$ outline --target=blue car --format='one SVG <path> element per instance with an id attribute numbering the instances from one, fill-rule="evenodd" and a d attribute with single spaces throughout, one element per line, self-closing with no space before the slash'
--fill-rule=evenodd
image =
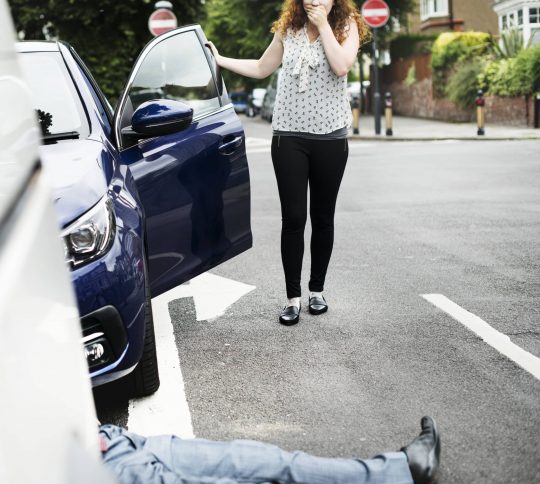
<path id="1" fill-rule="evenodd" d="M 31 88 L 34 105 L 43 133 L 42 162 L 53 189 L 55 206 L 61 227 L 66 260 L 70 267 L 81 317 L 84 344 L 93 384 L 99 385 L 126 377 L 132 396 L 150 395 L 159 387 L 159 380 L 150 299 L 247 250 L 252 244 L 250 221 L 250 187 L 244 133 L 200 26 L 189 26 L 172 31 L 151 41 L 139 55 L 114 112 L 86 67 L 71 46 L 62 42 L 21 42 L 17 46 L 23 68 Z"/>

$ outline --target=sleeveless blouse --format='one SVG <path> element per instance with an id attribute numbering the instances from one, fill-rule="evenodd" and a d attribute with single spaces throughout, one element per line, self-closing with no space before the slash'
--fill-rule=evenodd
<path id="1" fill-rule="evenodd" d="M 306 27 L 295 32 L 290 28 L 283 40 L 284 50 L 281 74 L 277 89 L 272 122 L 273 131 L 301 132 L 324 135 L 346 127 L 350 127 L 352 122 L 352 114 L 346 91 L 347 75 L 339 77 L 332 71 L 319 36 L 312 44 L 309 40 Z"/>

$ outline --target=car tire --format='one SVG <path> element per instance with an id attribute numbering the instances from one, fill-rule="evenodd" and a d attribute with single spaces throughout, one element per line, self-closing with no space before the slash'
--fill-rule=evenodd
<path id="1" fill-rule="evenodd" d="M 131 394 L 135 397 L 142 397 L 152 395 L 160 387 L 159 371 L 157 361 L 157 355 L 154 328 L 149 285 L 146 264 L 145 265 L 145 335 L 143 353 L 139 362 L 130 376 L 131 390 Z"/>

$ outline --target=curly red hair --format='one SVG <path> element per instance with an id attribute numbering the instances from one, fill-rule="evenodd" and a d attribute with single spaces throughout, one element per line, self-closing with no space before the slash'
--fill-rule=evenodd
<path id="1" fill-rule="evenodd" d="M 361 44 L 366 41 L 370 36 L 370 30 L 358 9 L 353 0 L 334 0 L 334 4 L 328 16 L 328 21 L 340 45 L 347 38 L 349 25 L 351 18 L 357 24 Z M 279 33 L 281 36 L 285 36 L 290 27 L 294 32 L 302 28 L 307 23 L 308 18 L 303 6 L 303 0 L 285 0 L 283 4 L 281 14 L 278 20 L 273 23 L 271 31 Z"/>

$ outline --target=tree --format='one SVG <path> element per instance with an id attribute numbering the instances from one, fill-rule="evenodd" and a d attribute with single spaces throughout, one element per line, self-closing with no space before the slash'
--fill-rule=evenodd
<path id="1" fill-rule="evenodd" d="M 30 0 L 8 0 L 17 30 L 24 39 L 44 39 L 47 31 L 50 36 L 70 43 L 84 60 L 107 97 L 114 101 L 119 96 L 138 53 L 152 37 L 147 26 L 148 18 L 154 8 L 154 3 L 148 0 L 47 0 L 36 2 Z M 205 9 L 200 0 L 172 0 L 173 8 L 181 24 L 193 23 L 201 20 Z"/>

